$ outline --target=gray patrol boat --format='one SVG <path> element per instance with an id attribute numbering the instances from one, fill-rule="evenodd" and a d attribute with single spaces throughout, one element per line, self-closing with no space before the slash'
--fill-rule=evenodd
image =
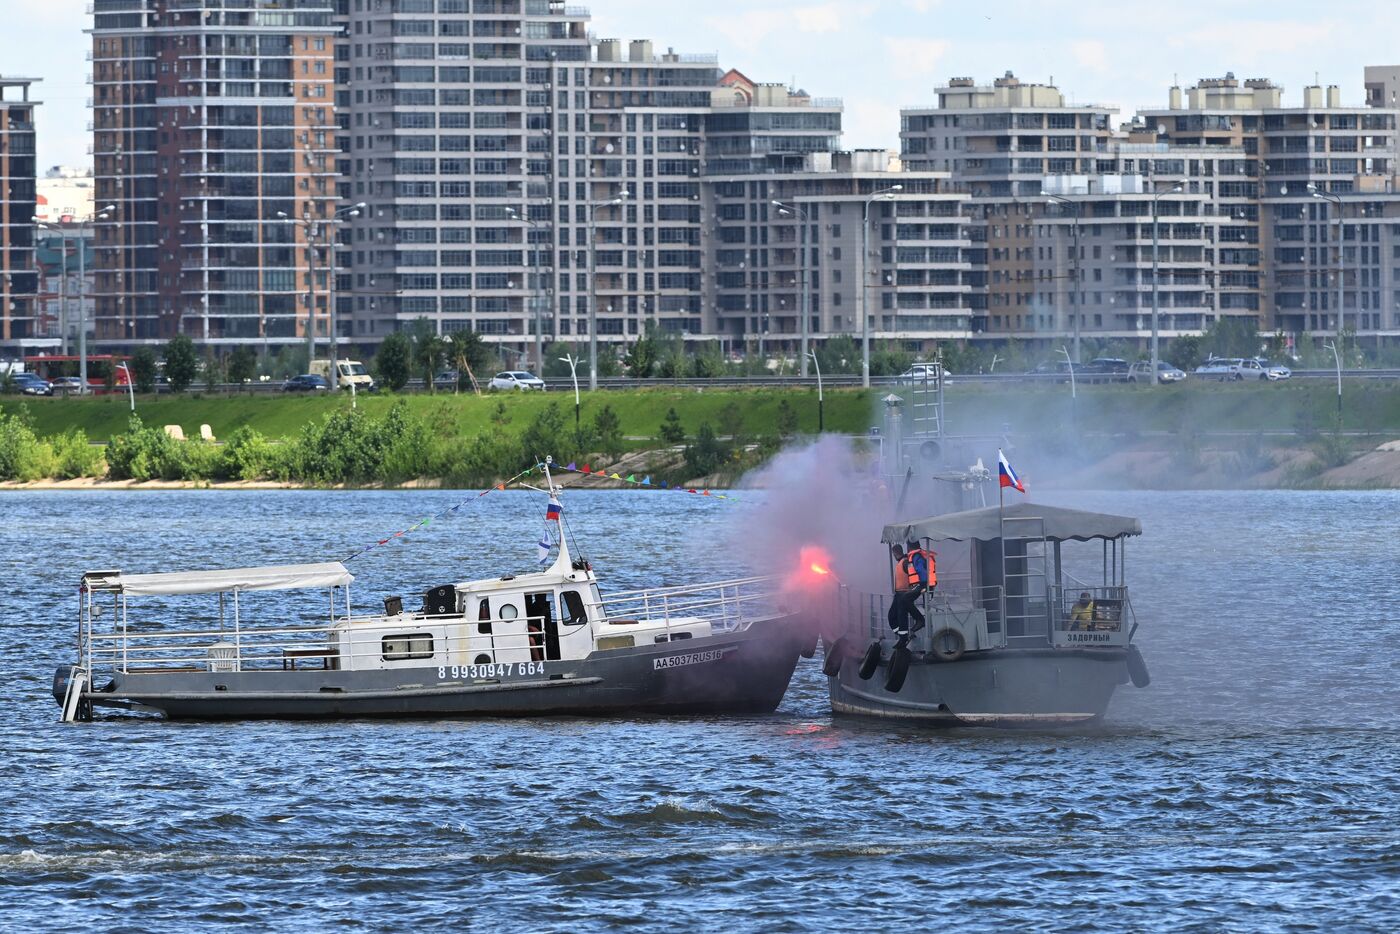
<path id="1" fill-rule="evenodd" d="M 862 592 L 842 584 L 836 588 L 834 608 L 822 625 L 832 710 L 839 714 L 884 718 L 937 726 L 977 725 L 998 727 L 1079 724 L 1101 720 L 1118 685 L 1147 686 L 1151 678 L 1133 639 L 1138 629 L 1125 577 L 1127 540 L 1143 532 L 1137 519 L 1022 502 L 986 506 L 986 484 L 997 482 L 977 454 L 991 439 L 953 437 L 945 432 L 943 378 L 937 369 L 924 380 L 886 398 L 885 430 L 877 435 L 886 485 L 892 490 L 918 483 L 925 499 L 948 510 L 914 518 L 900 518 L 902 502 L 894 504 L 877 549 L 914 541 L 937 554 L 937 585 L 917 601 L 927 625 L 907 636 L 891 630 L 887 617 L 891 594 Z"/>
<path id="2" fill-rule="evenodd" d="M 767 712 L 777 708 L 801 654 L 815 653 L 816 632 L 774 578 L 755 577 L 603 595 L 591 564 L 573 557 L 561 527 L 556 558 L 546 571 L 445 585 L 426 592 L 421 610 L 404 611 L 401 598 L 388 598 L 383 613 L 355 614 L 351 605 L 352 574 L 341 563 L 136 575 L 115 571 L 91 571 L 82 577 L 76 664 L 60 667 L 53 689 L 65 722 L 92 719 L 94 708 L 105 707 L 198 719 L 506 716 Z M 292 592 L 319 591 L 319 599 L 295 608 Z M 185 597 L 203 597 L 218 608 L 192 609 Z M 289 623 L 318 608 L 321 622 Z"/>

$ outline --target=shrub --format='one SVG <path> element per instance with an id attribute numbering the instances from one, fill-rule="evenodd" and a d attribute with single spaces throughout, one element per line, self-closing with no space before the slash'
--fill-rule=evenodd
<path id="1" fill-rule="evenodd" d="M 274 468 L 274 449 L 267 439 L 250 426 L 242 426 L 234 431 L 224 444 L 216 472 L 217 476 L 228 479 L 250 481 L 262 479 L 272 473 Z"/>
<path id="2" fill-rule="evenodd" d="M 153 392 L 156 384 L 157 368 L 156 354 L 149 346 L 142 346 L 136 350 L 131 358 L 129 366 L 134 386 L 136 391 L 145 394 Z"/>
<path id="3" fill-rule="evenodd" d="M 43 479 L 53 475 L 55 464 L 55 458 L 52 448 L 38 439 L 23 415 L 10 415 L 0 412 L 0 480 L 12 480 L 29 481 Z"/>
<path id="4" fill-rule="evenodd" d="M 104 471 L 103 455 L 101 449 L 91 445 L 85 432 L 80 429 L 74 428 L 50 440 L 55 460 L 55 470 L 54 475 L 61 479 L 69 479 L 101 476 Z"/>
<path id="5" fill-rule="evenodd" d="M 729 447 L 720 442 L 709 422 L 704 422 L 698 428 L 694 442 L 684 449 L 684 459 L 687 472 L 690 477 L 706 476 L 714 473 L 720 469 L 729 457 Z"/>
<path id="6" fill-rule="evenodd" d="M 411 375 L 412 346 L 408 336 L 401 332 L 395 332 L 385 338 L 376 354 L 373 362 L 380 381 L 392 391 L 399 391 L 406 385 Z"/>
<path id="7" fill-rule="evenodd" d="M 779 404 L 776 416 L 776 427 L 779 438 L 786 441 L 796 435 L 798 428 L 798 415 L 786 399 L 782 399 Z"/>
<path id="8" fill-rule="evenodd" d="M 127 433 L 114 436 L 107 448 L 108 472 L 113 479 L 148 480 L 205 480 L 217 475 L 221 457 L 217 448 L 201 441 L 176 441 L 158 427 L 145 428 L 138 416 L 132 415 Z"/>
<path id="9" fill-rule="evenodd" d="M 593 431 L 599 451 L 613 458 L 620 456 L 624 448 L 621 430 L 620 421 L 609 405 L 605 405 L 595 416 L 593 423 Z"/>

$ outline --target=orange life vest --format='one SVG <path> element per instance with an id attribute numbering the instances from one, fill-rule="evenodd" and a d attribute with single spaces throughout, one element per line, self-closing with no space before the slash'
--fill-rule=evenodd
<path id="1" fill-rule="evenodd" d="M 934 554 L 923 549 L 916 549 L 907 553 L 897 566 L 896 575 L 896 591 L 901 592 L 912 591 L 918 587 L 921 582 L 914 561 L 915 556 L 923 556 L 927 563 L 928 577 L 928 586 L 932 589 L 936 584 L 936 563 Z"/>

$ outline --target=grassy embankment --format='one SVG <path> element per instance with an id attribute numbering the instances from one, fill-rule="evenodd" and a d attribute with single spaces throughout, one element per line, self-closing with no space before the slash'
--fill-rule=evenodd
<path id="1" fill-rule="evenodd" d="M 368 396 L 359 399 L 359 413 L 347 422 L 348 396 L 212 395 L 138 398 L 138 413 L 147 429 L 142 444 L 132 448 L 125 397 L 25 400 L 26 419 L 39 439 L 53 439 L 76 430 L 94 442 L 122 441 L 108 453 L 115 477 L 211 480 L 253 478 L 314 483 L 400 483 L 421 475 L 459 484 L 486 483 L 551 448 L 563 458 L 610 450 L 609 463 L 621 453 L 673 447 L 660 441 L 667 414 L 674 408 L 690 448 L 699 449 L 703 425 L 722 437 L 737 432 L 754 448 L 710 442 L 709 456 L 639 455 L 638 466 L 672 478 L 710 474 L 725 482 L 777 450 L 783 437 L 816 433 L 816 391 L 803 389 L 655 389 L 586 394 L 582 406 L 585 438 L 573 445 L 573 394 Z M 948 429 L 956 434 L 1014 433 L 1032 450 L 1063 459 L 1063 473 L 1123 454 L 1130 447 L 1180 455 L 1174 464 L 1179 476 L 1222 466 L 1212 450 L 1262 476 L 1279 463 L 1297 462 L 1297 449 L 1330 441 L 1314 460 L 1336 468 L 1376 441 L 1329 436 L 1336 423 L 1336 386 L 1318 380 L 1287 384 L 1190 384 L 1153 390 L 1142 386 L 1083 387 L 1074 401 L 1066 385 L 954 385 L 948 389 Z M 1345 429 L 1400 438 L 1400 386 L 1392 382 L 1353 382 L 1344 387 Z M 861 435 L 874 423 L 886 389 L 828 391 L 826 402 L 826 430 Z M 179 424 L 192 439 L 203 423 L 234 446 L 219 452 L 197 444 L 170 449 L 154 436 L 162 425 Z M 611 444 L 604 444 L 594 421 L 606 405 L 616 417 Z M 1270 482 L 1300 485 L 1313 476 L 1302 469 Z M 1211 432 L 1235 432 L 1247 440 L 1223 443 L 1209 438 Z M 21 400 L 7 396 L 0 408 L 14 416 Z"/>
<path id="2" fill-rule="evenodd" d="M 1023 436 L 1070 432 L 1075 420 L 1083 433 L 1136 434 L 1147 432 L 1331 431 L 1336 425 L 1336 384 L 1312 380 L 1281 384 L 1191 384 L 1165 387 L 1155 392 L 1143 386 L 1080 387 L 1076 405 L 1065 385 L 954 384 L 947 391 L 949 429 L 955 433 L 998 432 L 1004 424 Z M 744 431 L 755 436 L 777 435 L 779 406 L 785 399 L 796 414 L 799 434 L 817 432 L 817 393 L 809 389 L 695 390 L 646 389 L 583 394 L 582 414 L 585 424 L 605 405 L 612 407 L 626 438 L 656 438 L 668 411 L 674 407 L 687 433 L 693 436 L 704 421 L 718 429 L 725 407 L 736 402 L 742 412 Z M 349 405 L 349 396 L 196 395 L 137 398 L 138 413 L 146 426 L 178 424 L 192 437 L 206 422 L 220 439 L 245 425 L 272 439 L 295 436 L 304 425 Z M 410 412 L 465 438 L 496 430 L 517 431 L 554 403 L 572 423 L 572 393 L 472 395 L 433 394 L 361 396 L 357 404 L 368 416 L 383 416 L 396 401 L 404 400 Z M 129 413 L 126 397 L 109 396 L 83 400 L 0 397 L 0 407 L 13 413 L 22 400 L 28 405 L 35 432 L 43 438 L 78 427 L 93 441 L 103 442 L 126 430 Z M 1390 381 L 1357 381 L 1344 386 L 1344 428 L 1384 434 L 1400 430 L 1400 384 Z M 840 433 L 862 433 L 876 422 L 877 400 L 891 390 L 876 388 L 868 391 L 840 389 L 826 391 L 825 429 Z M 509 421 L 501 426 L 493 417 L 503 403 Z"/>

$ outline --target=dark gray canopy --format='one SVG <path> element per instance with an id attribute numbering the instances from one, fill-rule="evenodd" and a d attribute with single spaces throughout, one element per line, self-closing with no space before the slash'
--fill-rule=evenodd
<path id="1" fill-rule="evenodd" d="M 1093 539 L 1114 539 L 1142 534 L 1141 524 L 1139 519 L 1021 502 L 1007 505 L 1003 510 L 992 507 L 891 524 L 884 527 L 882 541 L 887 544 L 901 544 L 912 539 L 925 539 L 933 541 L 990 541 L 1002 536 L 1001 518 L 1020 520 L 1035 518 L 1043 520 L 1046 539 L 1085 541 Z M 1017 521 L 1007 530 L 1013 537 L 1022 537 L 1039 533 L 1040 527 L 1034 523 Z"/>

